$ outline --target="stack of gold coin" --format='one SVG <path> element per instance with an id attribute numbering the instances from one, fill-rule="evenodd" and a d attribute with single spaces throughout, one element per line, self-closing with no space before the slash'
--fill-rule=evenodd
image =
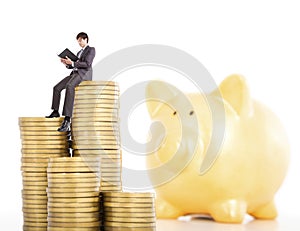
<path id="1" fill-rule="evenodd" d="M 121 191 L 122 187 L 121 180 L 121 154 L 119 128 L 119 88 L 117 83 L 107 81 L 83 81 L 75 90 L 74 111 L 72 121 L 72 128 L 73 152 L 74 156 L 80 156 L 86 159 L 91 157 L 96 156 L 101 158 L 101 191 Z"/>
<path id="2" fill-rule="evenodd" d="M 154 231 L 156 228 L 155 198 L 154 194 L 149 192 L 145 192 L 141 193 L 137 192 L 102 192 L 104 214 L 103 215 L 103 223 L 105 231 L 131 230 L 138 231 Z"/>
<path id="3" fill-rule="evenodd" d="M 19 117 L 19 124 L 22 143 L 22 151 L 21 165 L 23 185 L 22 195 L 23 201 L 23 210 L 24 230 L 47 230 L 47 196 L 46 192 L 47 184 L 47 169 L 48 159 L 52 157 L 59 157 L 68 156 L 68 140 L 66 132 L 58 132 L 57 130 L 60 126 L 64 118 L 50 118 L 52 119 L 37 117 Z"/>
<path id="4" fill-rule="evenodd" d="M 99 158 L 89 158 L 88 162 L 80 157 L 67 157 L 65 158 L 52 158 L 49 160 L 47 172 L 48 184 L 47 192 L 48 198 L 48 231 L 55 230 L 99 230 L 101 226 L 101 212 L 99 192 L 100 178 L 98 177 L 100 169 L 100 162 Z M 94 170 L 98 168 L 98 172 Z"/>

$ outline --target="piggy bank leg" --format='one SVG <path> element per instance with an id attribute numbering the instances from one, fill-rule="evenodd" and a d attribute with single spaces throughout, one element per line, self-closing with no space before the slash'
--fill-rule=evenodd
<path id="1" fill-rule="evenodd" d="M 250 213 L 249 214 L 258 219 L 273 219 L 277 217 L 277 210 L 275 206 L 274 201 L 272 201 L 260 207 L 254 211 Z"/>
<path id="2" fill-rule="evenodd" d="M 156 199 L 156 216 L 157 218 L 174 219 L 179 218 L 177 217 L 181 216 L 185 214 L 177 208 L 173 206 L 173 205 L 161 198 L 162 197 L 157 196 Z"/>
<path id="3" fill-rule="evenodd" d="M 218 222 L 231 223 L 242 223 L 247 212 L 247 204 L 245 201 L 237 200 L 230 200 L 226 201 L 223 201 L 216 203 L 213 204 L 210 209 L 210 213 L 214 220 Z"/>

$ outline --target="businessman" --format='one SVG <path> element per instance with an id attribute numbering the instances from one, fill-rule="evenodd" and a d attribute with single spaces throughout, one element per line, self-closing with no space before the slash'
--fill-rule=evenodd
<path id="1" fill-rule="evenodd" d="M 87 34 L 81 31 L 76 37 L 79 45 L 82 49 L 76 54 L 79 59 L 74 63 L 69 57 L 61 58 L 61 62 L 69 69 L 73 69 L 70 75 L 61 80 L 53 89 L 52 106 L 53 112 L 48 116 L 45 117 L 48 118 L 60 117 L 59 108 L 60 101 L 61 97 L 61 92 L 64 88 L 66 90 L 62 114 L 65 116 L 63 121 L 58 131 L 64 132 L 66 131 L 70 131 L 74 100 L 75 92 L 75 87 L 85 80 L 92 80 L 92 66 L 93 60 L 95 56 L 95 48 L 88 45 L 89 38 Z"/>

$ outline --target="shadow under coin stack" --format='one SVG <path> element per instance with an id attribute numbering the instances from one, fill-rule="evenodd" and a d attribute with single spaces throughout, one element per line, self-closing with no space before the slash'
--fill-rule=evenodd
<path id="1" fill-rule="evenodd" d="M 68 143 L 67 134 L 63 132 L 58 132 L 57 129 L 61 124 L 64 118 L 53 118 L 49 119 L 38 117 L 19 117 L 19 125 L 22 143 L 22 151 L 21 166 L 23 185 L 22 195 L 23 203 L 23 219 L 24 221 L 23 230 L 47 230 L 47 196 L 46 192 L 47 184 L 47 171 L 48 159 L 54 157 L 59 157 L 68 156 Z"/>
<path id="2" fill-rule="evenodd" d="M 152 231 L 156 230 L 156 216 L 154 202 L 155 198 L 153 193 L 147 192 L 143 193 L 121 192 L 103 192 L 102 195 L 104 210 L 103 219 L 104 231 L 123 231 L 127 230 L 138 231 Z"/>
<path id="3" fill-rule="evenodd" d="M 121 153 L 120 146 L 119 123 L 119 87 L 116 82 L 106 81 L 83 81 L 75 90 L 74 111 L 72 121 L 72 129 L 73 155 L 87 159 L 94 157 L 101 157 L 101 180 L 100 184 L 101 191 L 122 191 L 121 174 Z"/>
<path id="4" fill-rule="evenodd" d="M 65 158 L 50 158 L 47 171 L 48 175 L 48 186 L 47 190 L 48 200 L 48 231 L 57 231 L 59 230 L 66 231 L 70 230 L 75 231 L 79 230 L 86 231 L 96 231 L 100 230 L 101 225 L 101 213 L 99 191 L 100 177 L 99 179 L 100 163 L 99 158 L 89 158 L 89 160 L 83 159 L 79 157 Z"/>

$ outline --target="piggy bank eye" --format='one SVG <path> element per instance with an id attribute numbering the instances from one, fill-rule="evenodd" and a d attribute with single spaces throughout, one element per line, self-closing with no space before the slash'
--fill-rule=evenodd
<path id="1" fill-rule="evenodd" d="M 177 113 L 175 110 L 173 113 L 174 117 Z"/>
<path id="2" fill-rule="evenodd" d="M 192 111 L 190 111 L 189 115 L 193 115 L 194 113 L 193 109 Z"/>

